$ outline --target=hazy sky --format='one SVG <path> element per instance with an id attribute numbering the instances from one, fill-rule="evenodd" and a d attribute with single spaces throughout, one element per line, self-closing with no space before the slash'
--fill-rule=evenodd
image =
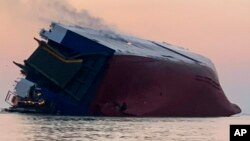
<path id="1" fill-rule="evenodd" d="M 84 26 L 90 26 L 104 28 L 108 27 L 116 30 L 148 39 L 167 42 L 175 45 L 184 47 L 208 57 L 213 61 L 217 69 L 222 86 L 226 94 L 230 101 L 239 105 L 242 109 L 244 113 L 250 113 L 250 54 L 250 0 L 122 0 L 67 0 L 0 0 L 0 102 L 0 107 L 6 106 L 4 101 L 5 95 L 10 88 L 11 90 L 15 80 L 20 76 L 19 69 L 10 62 L 14 61 L 21 62 L 31 54 L 37 46 L 36 42 L 32 38 L 37 36 L 41 28 L 46 28 L 52 20 L 57 22 L 77 24 Z"/>

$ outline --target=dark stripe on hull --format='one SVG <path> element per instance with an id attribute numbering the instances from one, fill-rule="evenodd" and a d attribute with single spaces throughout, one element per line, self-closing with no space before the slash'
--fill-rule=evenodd
<path id="1" fill-rule="evenodd" d="M 183 62 L 175 62 L 168 60 L 158 60 L 150 58 L 135 56 L 127 56 L 129 55 L 120 56 L 116 55 L 110 59 L 109 66 L 102 81 L 95 97 L 89 109 L 89 114 L 92 115 L 119 116 L 148 116 L 161 117 L 178 116 L 193 117 L 216 116 L 228 116 L 239 113 L 241 111 L 238 106 L 229 102 L 220 86 L 215 72 L 208 67 L 195 64 L 190 64 Z"/>

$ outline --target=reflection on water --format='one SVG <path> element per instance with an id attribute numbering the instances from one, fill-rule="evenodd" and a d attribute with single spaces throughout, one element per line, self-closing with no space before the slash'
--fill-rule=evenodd
<path id="1" fill-rule="evenodd" d="M 235 117 L 219 118 L 121 118 L 99 117 L 81 117 L 59 116 L 30 115 L 22 114 L 16 114 L 0 113 L 0 138 L 4 141 L 18 141 L 37 140 L 42 141 L 55 140 L 62 141 L 73 140 L 77 141 L 84 140 L 116 140 L 114 141 L 121 140 L 133 140 L 140 141 L 138 140 L 181 141 L 229 141 L 229 124 L 250 124 L 250 117 L 248 116 Z"/>

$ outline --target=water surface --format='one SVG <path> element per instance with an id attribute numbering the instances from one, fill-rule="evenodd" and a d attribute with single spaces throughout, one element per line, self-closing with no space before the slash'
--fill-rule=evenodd
<path id="1" fill-rule="evenodd" d="M 44 141 L 53 140 L 64 141 L 73 140 L 77 141 L 86 140 L 95 140 L 106 141 L 104 140 L 127 141 L 154 140 L 161 141 L 229 141 L 229 124 L 250 124 L 250 116 L 239 116 L 215 118 L 122 118 L 100 117 L 83 117 L 61 116 L 28 115 L 27 114 L 7 113 L 0 113 L 0 139 L 3 141 L 20 141 L 35 140 Z"/>

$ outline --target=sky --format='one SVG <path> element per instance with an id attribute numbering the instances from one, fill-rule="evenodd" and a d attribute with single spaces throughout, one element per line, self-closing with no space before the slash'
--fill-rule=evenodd
<path id="1" fill-rule="evenodd" d="M 0 0 L 0 97 L 0 107 L 6 107 L 4 100 L 7 91 L 13 89 L 14 81 L 21 77 L 18 68 L 12 64 L 12 60 L 22 63 L 23 60 L 28 58 L 31 53 L 36 49 L 37 43 L 33 40 L 33 36 L 39 38 L 38 32 L 43 28 L 47 28 L 51 21 L 103 29 L 110 29 L 147 39 L 167 42 L 171 44 L 187 48 L 191 51 L 201 54 L 211 59 L 215 65 L 218 72 L 220 82 L 225 93 L 231 102 L 238 104 L 241 108 L 243 114 L 250 114 L 250 53 L 250 0 L 144 0 L 125 0 L 121 1 L 115 0 L 36 0 Z"/>

